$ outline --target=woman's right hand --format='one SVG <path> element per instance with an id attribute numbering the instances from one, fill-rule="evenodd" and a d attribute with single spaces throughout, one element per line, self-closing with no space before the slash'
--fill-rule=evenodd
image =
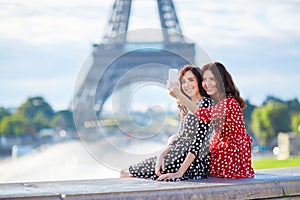
<path id="1" fill-rule="evenodd" d="M 179 97 L 177 96 L 181 94 L 180 88 L 178 83 L 173 83 L 169 81 L 167 81 L 167 89 L 169 90 L 169 94 L 175 98 L 177 99 Z"/>
<path id="2" fill-rule="evenodd" d="M 157 176 L 161 176 L 161 174 L 160 169 L 165 170 L 164 161 L 163 157 L 161 156 L 160 155 L 157 159 L 155 167 L 155 172 Z"/>
<path id="3" fill-rule="evenodd" d="M 174 84 L 179 87 L 179 85 L 178 84 L 172 83 L 169 81 L 167 81 L 167 87 L 169 91 L 169 94 L 176 99 L 177 99 L 176 93 L 177 92 L 172 89 L 171 88 L 173 87 L 170 87 Z"/>

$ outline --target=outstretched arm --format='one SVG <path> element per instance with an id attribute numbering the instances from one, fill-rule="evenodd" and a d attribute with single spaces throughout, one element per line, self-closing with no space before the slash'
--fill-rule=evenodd
<path id="1" fill-rule="evenodd" d="M 215 105 L 207 108 L 200 108 L 193 102 L 182 93 L 177 85 L 170 82 L 168 82 L 167 85 L 169 91 L 175 95 L 176 95 L 177 100 L 178 100 L 184 105 L 193 113 L 199 118 L 204 121 L 207 122 L 220 118 L 227 115 L 230 111 L 231 110 L 227 109 L 228 103 L 227 101 L 233 101 L 231 100 L 226 100 L 226 99 L 219 102 Z"/>

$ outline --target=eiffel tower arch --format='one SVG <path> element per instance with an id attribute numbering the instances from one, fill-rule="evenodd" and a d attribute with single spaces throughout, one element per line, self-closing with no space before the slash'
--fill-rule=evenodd
<path id="1" fill-rule="evenodd" d="M 127 42 L 128 29 L 132 0 L 115 0 L 105 33 L 103 37 L 102 43 L 94 45 L 94 49 L 92 53 L 92 64 L 81 72 L 77 81 L 74 98 L 73 108 L 77 108 L 82 102 L 86 103 L 86 99 L 91 97 L 94 98 L 95 110 L 99 115 L 106 100 L 111 94 L 117 82 L 125 73 L 134 68 L 146 64 L 150 64 L 155 65 L 160 64 L 172 68 L 179 68 L 183 65 L 189 63 L 195 63 L 195 51 L 193 43 L 188 43 L 182 33 L 175 9 L 174 4 L 172 0 L 157 0 L 157 5 L 161 27 L 161 29 L 147 29 L 132 31 L 133 37 L 142 38 L 148 35 L 151 40 L 151 36 L 162 34 L 163 38 L 161 42 L 150 42 L 146 41 L 132 42 Z M 152 77 L 156 76 L 158 80 L 166 80 L 167 76 L 167 70 L 159 71 L 154 67 L 145 68 L 146 71 L 140 75 L 147 74 Z M 123 85 L 129 84 L 134 80 L 129 78 L 128 82 L 123 82 Z M 139 77 L 139 73 L 134 75 L 136 79 L 140 79 L 144 76 Z"/>

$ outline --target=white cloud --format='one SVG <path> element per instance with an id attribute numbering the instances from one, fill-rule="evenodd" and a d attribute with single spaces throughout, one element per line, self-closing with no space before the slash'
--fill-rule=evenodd
<path id="1" fill-rule="evenodd" d="M 56 1 L 46 1 L 28 0 L 24 1 L 20 0 L 1 2 L 0 13 L 0 37 L 7 38 L 13 40 L 22 41 L 34 45 L 57 44 L 67 42 L 78 42 L 83 43 L 87 41 L 100 41 L 106 21 L 108 15 L 108 11 L 112 5 L 112 1 L 99 1 L 93 0 L 87 1 L 81 0 L 71 1 L 69 0 L 60 2 Z"/>
<path id="2" fill-rule="evenodd" d="M 228 45 L 241 46 L 248 45 L 252 43 L 253 38 L 264 38 L 268 40 L 281 41 L 285 42 L 300 38 L 300 27 L 296 26 L 296 22 L 300 17 L 300 13 L 298 12 L 300 5 L 298 1 L 274 1 L 270 0 L 241 2 L 234 0 L 229 1 L 176 1 L 178 9 L 181 23 L 184 28 L 184 33 L 196 41 L 217 47 L 230 46 Z"/>
<path id="3" fill-rule="evenodd" d="M 241 46 L 252 42 L 246 38 L 262 37 L 268 39 L 289 41 L 295 38 L 299 38 L 300 27 L 296 25 L 296 21 L 300 16 L 297 8 L 300 7 L 298 1 L 278 1 L 266 0 L 260 1 L 242 2 L 234 0 L 224 2 L 220 1 L 194 1 L 175 1 L 179 19 L 186 35 L 196 41 L 215 46 L 223 46 L 234 45 Z M 59 43 L 70 41 L 74 42 L 93 41 L 100 41 L 101 37 L 104 32 L 105 25 L 109 16 L 113 0 L 100 2 L 95 0 L 86 1 L 82 0 L 73 1 L 69 0 L 61 2 L 29 0 L 25 1 L 19 0 L 9 1 L 7 0 L 1 3 L 0 14 L 0 35 L 5 38 L 21 40 L 37 45 Z M 132 8 L 131 29 L 138 28 L 155 28 L 159 27 L 158 13 L 154 11 L 156 2 L 142 2 L 132 1 Z"/>

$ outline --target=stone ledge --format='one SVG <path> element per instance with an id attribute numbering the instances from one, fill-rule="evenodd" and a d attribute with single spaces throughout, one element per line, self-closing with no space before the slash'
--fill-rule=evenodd
<path id="1" fill-rule="evenodd" d="M 254 178 L 240 179 L 231 179 L 211 178 L 194 181 L 168 182 L 162 182 L 140 179 L 103 179 L 89 180 L 67 181 L 37 182 L 15 183 L 0 184 L 0 199 L 167 199 L 223 199 L 262 199 L 273 198 L 284 199 L 289 198 L 300 199 L 300 167 L 293 167 L 291 168 L 286 168 L 262 170 L 257 170 Z"/>

